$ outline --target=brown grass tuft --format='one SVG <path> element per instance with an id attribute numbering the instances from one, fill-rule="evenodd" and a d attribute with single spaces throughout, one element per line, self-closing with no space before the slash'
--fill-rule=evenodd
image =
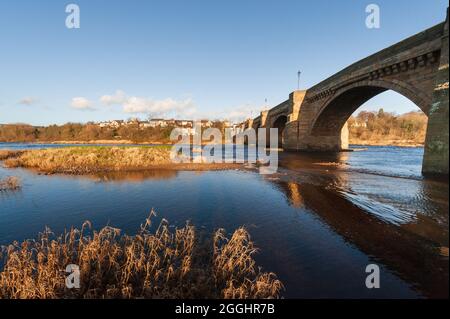
<path id="1" fill-rule="evenodd" d="M 152 212 L 135 236 L 122 235 L 119 229 L 108 226 L 98 231 L 92 231 L 90 222 L 85 222 L 79 230 L 74 228 L 57 237 L 47 227 L 37 240 L 28 240 L 21 243 L 16 242 L 3 248 L 4 258 L 4 266 L 0 276 L 0 298 L 137 298 L 278 298 L 283 284 L 271 273 L 262 273 L 256 267 L 252 256 L 256 251 L 245 228 L 238 229 L 228 241 L 223 230 L 219 230 L 214 236 L 213 251 L 205 251 L 196 238 L 194 227 L 188 223 L 184 227 L 170 231 L 168 222 L 163 220 L 154 232 L 150 231 L 152 223 L 151 218 L 156 214 Z M 80 269 L 81 289 L 69 289 L 65 287 L 66 267 L 70 264 L 77 264 Z"/>
<path id="2" fill-rule="evenodd" d="M 5 150 L 0 150 L 0 160 L 5 160 L 16 157 L 20 156 L 23 152 L 23 151 Z"/>
<path id="3" fill-rule="evenodd" d="M 0 191 L 4 191 L 17 190 L 21 188 L 21 183 L 19 178 L 18 177 L 10 176 L 4 179 L 0 179 Z"/>

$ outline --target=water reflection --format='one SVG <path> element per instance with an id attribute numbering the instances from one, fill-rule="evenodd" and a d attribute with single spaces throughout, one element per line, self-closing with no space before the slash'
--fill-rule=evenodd
<path id="1" fill-rule="evenodd" d="M 256 260 L 266 269 L 276 272 L 286 285 L 285 297 L 393 297 L 448 296 L 448 183 L 422 179 L 418 170 L 409 178 L 410 169 L 402 167 L 387 155 L 382 157 L 378 148 L 368 155 L 361 152 L 329 154 L 304 154 L 280 153 L 280 172 L 267 176 L 241 171 L 201 172 L 149 171 L 104 173 L 90 176 L 39 175 L 23 169 L 7 170 L 0 167 L 0 174 L 17 175 L 24 181 L 23 190 L 7 197 L 0 197 L 0 244 L 32 237 L 46 225 L 57 232 L 88 219 L 98 226 L 111 224 L 130 232 L 134 231 L 152 207 L 172 223 L 182 225 L 188 219 L 200 229 L 209 233 L 221 226 L 230 231 L 245 224 L 261 251 Z M 382 268 L 382 289 L 369 291 L 364 285 L 366 264 L 377 262 Z M 416 158 L 415 163 L 406 163 L 407 167 L 417 166 L 417 150 L 409 150 L 409 158 Z M 389 167 L 376 171 L 372 166 L 377 162 L 382 166 L 385 161 Z"/>
<path id="2" fill-rule="evenodd" d="M 429 234 L 445 234 L 445 228 L 424 221 L 424 217 L 418 218 L 415 222 L 406 224 L 400 228 L 395 225 L 381 220 L 375 216 L 366 212 L 340 193 L 330 188 L 325 188 L 310 184 L 298 184 L 291 182 L 285 182 L 277 181 L 277 187 L 285 192 L 290 204 L 297 207 L 305 207 L 321 218 L 325 223 L 348 242 L 386 266 L 408 282 L 413 284 L 422 291 L 432 292 L 431 297 L 442 297 L 448 295 L 448 261 L 438 253 L 442 243 L 448 243 L 448 232 L 444 235 L 443 242 L 436 242 L 430 241 Z"/>
<path id="3" fill-rule="evenodd" d="M 440 251 L 448 249 L 448 184 L 440 181 L 405 178 L 400 171 L 400 176 L 384 176 L 377 172 L 348 169 L 348 163 L 351 159 L 350 153 L 324 154 L 313 154 L 299 155 L 287 153 L 281 157 L 282 166 L 289 171 L 281 181 L 275 182 L 280 190 L 283 190 L 290 204 L 297 207 L 301 206 L 311 210 L 321 218 L 330 227 L 349 242 L 387 266 L 406 280 L 437 297 L 448 296 L 448 259 Z M 298 176 L 293 176 L 292 172 L 296 172 Z M 288 180 L 297 179 L 297 183 Z"/>
<path id="4" fill-rule="evenodd" d="M 288 182 L 287 184 L 287 188 L 289 192 L 288 197 L 292 206 L 297 207 L 297 208 L 304 207 L 304 202 L 303 198 L 300 184 L 299 184 L 292 182 Z"/>
<path id="5" fill-rule="evenodd" d="M 98 182 L 129 182 L 138 183 L 142 182 L 146 180 L 166 180 L 176 178 L 179 171 L 173 170 L 166 169 L 168 170 L 148 170 L 125 172 L 120 171 L 116 172 L 108 172 L 98 173 L 90 175 L 85 176 L 94 180 Z"/>

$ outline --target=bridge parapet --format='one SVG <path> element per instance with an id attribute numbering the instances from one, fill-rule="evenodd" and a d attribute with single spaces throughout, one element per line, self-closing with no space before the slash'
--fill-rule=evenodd
<path id="1" fill-rule="evenodd" d="M 441 39 L 443 35 L 444 23 L 441 23 L 435 26 L 406 39 L 359 61 L 342 70 L 334 75 L 312 87 L 308 90 L 310 94 L 308 98 L 308 102 L 313 102 L 333 94 L 340 87 L 345 86 L 363 80 L 377 78 L 414 68 L 423 66 L 427 63 L 435 63 L 439 57 L 442 43 Z"/>

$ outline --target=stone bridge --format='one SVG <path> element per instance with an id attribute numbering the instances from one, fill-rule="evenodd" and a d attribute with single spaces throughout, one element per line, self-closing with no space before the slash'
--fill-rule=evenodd
<path id="1" fill-rule="evenodd" d="M 446 21 L 402 41 L 355 63 L 307 90 L 292 92 L 287 100 L 267 111 L 262 111 L 259 117 L 247 121 L 245 127 L 260 128 L 279 128 L 279 139 L 284 149 L 299 151 L 341 151 L 348 148 L 348 129 L 346 123 L 351 114 L 368 100 L 385 91 L 392 90 L 401 94 L 416 104 L 429 117 L 423 166 L 423 173 L 448 174 L 449 154 L 448 148 L 449 132 L 448 126 L 449 122 L 448 91 L 449 76 L 448 63 L 448 9 Z"/>

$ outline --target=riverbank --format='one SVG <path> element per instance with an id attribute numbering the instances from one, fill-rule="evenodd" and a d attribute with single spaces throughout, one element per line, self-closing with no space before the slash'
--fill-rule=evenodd
<path id="1" fill-rule="evenodd" d="M 79 141 L 67 141 L 63 140 L 61 141 L 42 141 L 26 143 L 23 144 L 42 145 L 80 145 L 93 146 L 97 145 L 110 146 L 167 146 L 172 146 L 176 143 L 170 142 L 134 142 L 130 140 L 101 140 Z M 419 143 L 414 141 L 404 140 L 387 140 L 389 141 L 381 140 L 370 140 L 350 139 L 349 143 L 350 145 L 365 146 L 380 146 L 409 147 L 424 147 L 424 143 Z M 11 144 L 14 142 L 0 142 L 0 144 Z M 210 143 L 208 142 L 202 142 L 201 145 L 204 146 Z M 21 141 L 16 143 L 22 143 Z"/>
<path id="2" fill-rule="evenodd" d="M 0 160 L 4 160 L 4 166 L 8 168 L 15 168 L 20 167 L 32 169 L 36 169 L 41 172 L 49 174 L 59 173 L 77 175 L 103 172 L 126 171 L 133 171 L 154 169 L 169 170 L 193 170 L 197 171 L 212 170 L 235 169 L 241 167 L 239 164 L 227 163 L 174 163 L 170 157 L 171 147 L 167 146 L 138 147 L 126 146 L 122 147 L 110 146 L 88 146 L 84 147 L 71 147 L 16 151 L 9 151 L 5 150 L 0 153 Z"/>
<path id="3" fill-rule="evenodd" d="M 350 139 L 349 144 L 353 145 L 368 146 L 385 146 L 406 147 L 424 147 L 424 143 L 419 143 L 414 141 L 404 140 L 368 140 Z"/>
<path id="4" fill-rule="evenodd" d="M 174 143 L 168 142 L 159 141 L 139 142 L 135 142 L 131 140 L 109 140 L 101 139 L 99 140 L 90 140 L 86 141 L 78 140 L 70 141 L 70 140 L 48 141 L 41 141 L 35 142 L 33 143 L 40 144 L 88 144 L 86 145 L 95 144 L 112 144 L 135 145 L 170 145 Z"/>

